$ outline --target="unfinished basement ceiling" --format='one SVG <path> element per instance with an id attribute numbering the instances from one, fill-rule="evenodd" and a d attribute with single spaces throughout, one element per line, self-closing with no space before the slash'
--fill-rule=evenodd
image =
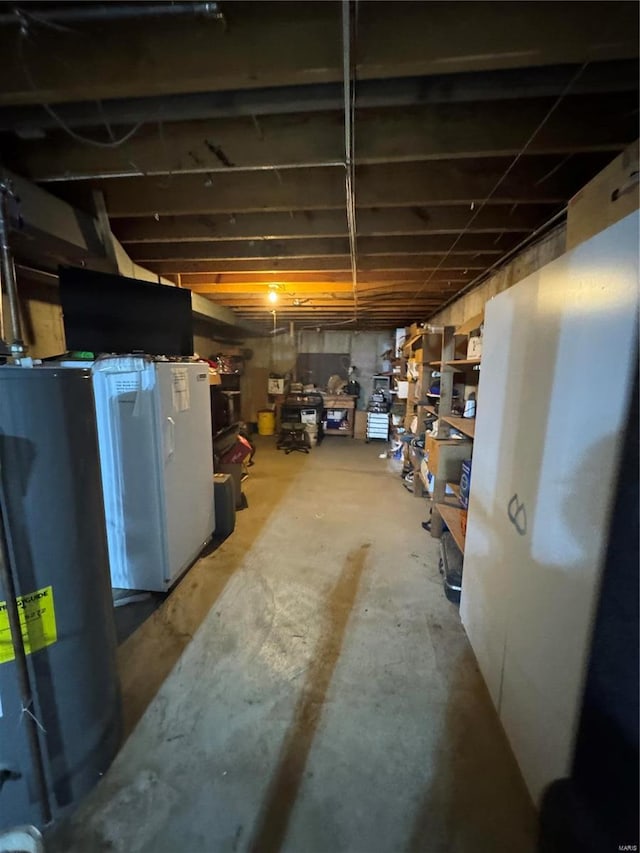
<path id="1" fill-rule="evenodd" d="M 360 2 L 356 4 L 295 2 L 150 4 L 29 3 L 17 18 L 14 4 L 0 4 L 0 152 L 6 165 L 66 199 L 85 206 L 93 189 L 102 190 L 113 231 L 136 262 L 235 311 L 265 331 L 273 325 L 268 285 L 278 285 L 277 320 L 309 326 L 380 329 L 424 319 L 559 213 L 573 194 L 638 136 L 638 5 L 634 2 Z M 108 16 L 91 20 L 90 13 L 108 6 Z"/>

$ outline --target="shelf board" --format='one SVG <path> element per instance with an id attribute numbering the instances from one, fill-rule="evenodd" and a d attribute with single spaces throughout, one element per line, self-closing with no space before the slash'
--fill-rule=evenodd
<path id="1" fill-rule="evenodd" d="M 453 483 L 451 482 L 447 482 L 447 487 L 449 487 L 453 493 L 454 493 L 455 497 L 459 499 L 460 495 L 460 484 Z"/>
<path id="2" fill-rule="evenodd" d="M 441 367 L 443 363 L 441 360 L 435 360 L 429 362 L 429 366 L 432 367 Z"/>
<path id="3" fill-rule="evenodd" d="M 415 342 L 419 340 L 425 333 L 421 332 L 414 335 L 402 345 L 403 355 L 405 352 L 411 353 L 411 348 Z"/>
<path id="4" fill-rule="evenodd" d="M 460 550 L 464 555 L 465 538 L 462 532 L 461 521 L 462 515 L 464 511 L 460 508 L 444 503 L 437 503 L 438 511 L 447 526 Z"/>
<path id="5" fill-rule="evenodd" d="M 454 367 L 458 367 L 473 366 L 480 365 L 482 359 L 478 358 L 474 358 L 470 359 L 458 359 L 445 362 L 449 366 Z"/>
<path id="6" fill-rule="evenodd" d="M 455 331 L 455 335 L 467 335 L 482 325 L 484 321 L 484 310 L 482 312 L 470 318 L 464 323 L 457 327 Z"/>
<path id="7" fill-rule="evenodd" d="M 475 432 L 475 418 L 465 418 L 448 415 L 439 415 L 440 419 L 444 421 L 455 429 L 471 438 L 474 438 Z"/>

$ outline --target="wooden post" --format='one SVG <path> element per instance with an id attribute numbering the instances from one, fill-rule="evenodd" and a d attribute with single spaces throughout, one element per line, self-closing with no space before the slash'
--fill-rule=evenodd
<path id="1" fill-rule="evenodd" d="M 452 408 L 454 369 L 446 364 L 455 358 L 455 350 L 454 327 L 447 326 L 443 329 L 441 363 L 440 398 L 438 411 L 439 415 L 450 415 Z M 437 505 L 445 500 L 446 492 L 446 477 L 438 476 L 438 471 L 433 471 L 435 479 L 433 495 L 433 504 L 431 518 L 431 536 L 435 538 L 441 538 L 443 524 L 441 515 Z M 440 419 L 438 423 L 438 439 L 448 438 L 450 432 L 449 425 Z"/>

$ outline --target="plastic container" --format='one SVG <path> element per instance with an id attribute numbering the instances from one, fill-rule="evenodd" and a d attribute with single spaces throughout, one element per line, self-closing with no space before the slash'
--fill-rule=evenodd
<path id="1" fill-rule="evenodd" d="M 272 436 L 275 432 L 275 413 L 271 410 L 262 410 L 258 412 L 258 434 L 264 436 Z"/>

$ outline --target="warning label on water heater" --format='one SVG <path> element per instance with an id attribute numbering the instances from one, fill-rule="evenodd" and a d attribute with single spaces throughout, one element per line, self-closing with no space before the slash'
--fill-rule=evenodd
<path id="1" fill-rule="evenodd" d="M 23 640 L 26 653 L 30 654 L 55 643 L 57 639 L 57 630 L 52 585 L 17 598 L 18 609 Z M 6 601 L 0 601 L 0 663 L 8 662 L 14 659 L 14 653 L 7 610 Z"/>

